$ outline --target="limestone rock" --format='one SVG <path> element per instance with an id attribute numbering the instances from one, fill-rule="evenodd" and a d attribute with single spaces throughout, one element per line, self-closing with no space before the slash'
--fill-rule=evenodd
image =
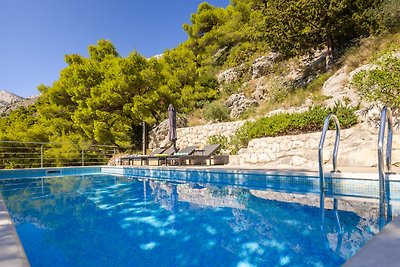
<path id="1" fill-rule="evenodd" d="M 150 142 L 149 143 L 149 149 L 152 150 L 156 148 L 164 147 L 168 146 L 170 142 L 168 137 L 169 127 L 168 119 L 167 119 L 163 121 L 158 125 L 152 129 L 149 133 Z M 183 117 L 178 116 L 177 119 L 177 127 L 185 127 L 187 124 L 187 119 Z"/>
<path id="2" fill-rule="evenodd" d="M 252 79 L 254 79 L 259 78 L 267 74 L 271 71 L 273 67 L 273 63 L 277 61 L 281 56 L 281 54 L 273 52 L 272 52 L 267 55 L 261 57 L 254 60 L 253 64 L 251 66 Z"/>
<path id="3" fill-rule="evenodd" d="M 350 85 L 350 83 L 352 76 L 347 72 L 346 67 L 342 67 L 344 68 L 339 69 L 336 73 L 325 82 L 322 89 L 323 94 L 330 97 L 329 99 L 325 100 L 325 105 L 329 107 L 334 106 L 336 102 L 341 102 L 346 103 L 352 106 L 355 106 L 360 103 L 360 99 L 358 95 Z"/>
<path id="4" fill-rule="evenodd" d="M 25 108 L 36 103 L 39 98 L 39 96 L 35 96 L 33 97 L 27 98 L 25 99 L 21 98 L 20 100 L 14 99 L 10 103 L 3 105 L 5 106 L 0 106 L 0 117 L 4 117 L 9 115 L 12 111 L 16 110 L 20 107 L 25 107 Z"/>
<path id="5" fill-rule="evenodd" d="M 310 83 L 320 74 L 326 71 L 326 65 L 325 63 L 327 55 L 328 54 L 326 49 L 316 51 L 313 55 L 309 55 L 304 57 L 300 59 L 300 64 L 296 67 L 289 67 L 290 71 L 283 79 L 287 81 L 286 83 L 290 86 L 295 87 L 303 87 Z"/>
<path id="6" fill-rule="evenodd" d="M 9 92 L 6 90 L 0 90 L 0 105 L 3 106 L 10 104 L 11 104 L 22 101 L 24 98 L 21 97 Z"/>
<path id="7" fill-rule="evenodd" d="M 262 77 L 263 78 L 255 79 L 254 82 L 254 90 L 251 96 L 255 101 L 259 104 L 264 101 L 268 98 L 268 92 L 269 84 L 266 78 Z"/>
<path id="8" fill-rule="evenodd" d="M 221 72 L 217 75 L 217 79 L 219 84 L 230 83 L 234 82 L 234 81 L 238 80 L 242 73 L 241 67 L 239 66 L 240 67 L 231 68 Z"/>
<path id="9" fill-rule="evenodd" d="M 307 56 L 302 59 L 302 64 L 303 68 L 307 70 L 308 72 L 312 71 L 313 72 L 318 72 L 325 71 L 326 69 L 326 60 L 328 53 L 327 49 L 322 49 L 324 50 L 319 50 L 315 52 L 312 56 Z"/>
<path id="10" fill-rule="evenodd" d="M 247 108 L 258 105 L 256 100 L 246 98 L 246 96 L 242 93 L 238 93 L 240 94 L 234 94 L 229 97 L 225 102 L 225 103 L 230 111 L 230 117 L 233 118 L 238 118 Z"/>

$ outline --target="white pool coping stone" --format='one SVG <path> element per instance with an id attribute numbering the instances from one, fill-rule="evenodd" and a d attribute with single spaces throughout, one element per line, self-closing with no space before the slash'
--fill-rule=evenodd
<path id="1" fill-rule="evenodd" d="M 375 237 L 370 240 L 349 260 L 342 266 L 346 267 L 375 267 L 379 266 L 383 267 L 396 267 L 400 266 L 400 255 L 399 251 L 400 243 L 400 217 L 396 217 L 392 222 L 385 226 L 383 230 L 378 233 Z"/>
<path id="2" fill-rule="evenodd" d="M 30 266 L 29 262 L 26 256 L 25 252 L 18 236 L 14 225 L 10 217 L 8 212 L 3 198 L 0 192 L 0 267 L 25 267 Z"/>

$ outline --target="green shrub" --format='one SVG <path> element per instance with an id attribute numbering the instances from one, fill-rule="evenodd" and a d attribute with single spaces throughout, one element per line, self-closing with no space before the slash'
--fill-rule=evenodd
<path id="1" fill-rule="evenodd" d="M 227 121 L 229 117 L 229 110 L 223 103 L 219 102 L 212 102 L 205 108 L 204 112 L 204 116 L 207 121 L 218 122 Z"/>
<path id="2" fill-rule="evenodd" d="M 389 52 L 374 62 L 377 67 L 371 70 L 365 70 L 358 73 L 354 77 L 352 83 L 359 91 L 361 98 L 362 98 L 368 101 L 377 101 L 382 103 L 391 107 L 400 107 L 400 58 L 392 54 L 395 52 Z"/>
<path id="3" fill-rule="evenodd" d="M 253 122 L 247 122 L 240 128 L 236 132 L 232 138 L 231 143 L 232 148 L 231 153 L 237 153 L 239 149 L 247 146 L 249 141 L 256 138 L 267 137 L 271 137 L 285 135 L 289 135 L 321 131 L 323 126 L 324 120 L 327 115 L 332 112 L 338 117 L 341 128 L 348 128 L 357 123 L 357 118 L 355 114 L 356 107 L 348 107 L 338 103 L 333 108 L 317 107 L 311 108 L 307 111 L 303 113 L 285 114 L 279 114 L 274 116 L 261 118 Z M 333 123 L 330 127 L 334 128 Z"/>

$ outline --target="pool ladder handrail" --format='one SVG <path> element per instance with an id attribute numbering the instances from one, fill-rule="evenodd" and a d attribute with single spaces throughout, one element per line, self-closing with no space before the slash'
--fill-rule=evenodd
<path id="1" fill-rule="evenodd" d="M 340 137 L 340 126 L 338 118 L 333 113 L 329 113 L 325 119 L 323 128 L 319 145 L 318 152 L 319 171 L 320 191 L 320 206 L 321 210 L 324 210 L 325 192 L 325 182 L 324 171 L 323 152 L 323 148 L 327 132 L 329 127 L 329 123 L 332 118 L 336 128 L 336 135 L 334 147 L 333 152 L 333 169 L 330 173 L 341 173 L 337 168 L 337 156 L 339 147 Z M 324 222 L 324 212 L 322 212 L 322 221 L 322 225 Z"/>
<path id="2" fill-rule="evenodd" d="M 378 163 L 379 185 L 379 209 L 380 219 L 387 220 L 386 207 L 386 175 L 392 173 L 391 159 L 392 149 L 393 127 L 392 111 L 389 107 L 385 106 L 382 109 L 380 116 L 380 123 L 378 139 Z M 385 134 L 386 122 L 388 125 L 387 137 L 386 150 L 386 162 L 384 161 L 383 150 Z M 384 171 L 386 166 L 386 172 Z"/>

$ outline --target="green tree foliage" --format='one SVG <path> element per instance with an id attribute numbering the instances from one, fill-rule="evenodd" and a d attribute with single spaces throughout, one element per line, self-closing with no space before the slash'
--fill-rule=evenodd
<path id="1" fill-rule="evenodd" d="M 349 41 L 357 37 L 368 34 L 370 22 L 368 19 L 368 11 L 379 4 L 380 0 L 279 0 L 269 1 L 269 6 L 265 11 L 266 30 L 265 35 L 271 47 L 276 50 L 288 56 L 306 53 L 325 46 L 332 53 Z"/>
<path id="2" fill-rule="evenodd" d="M 36 105 L 27 109 L 22 108 L 8 117 L 0 120 L 0 124 L 4 125 L 0 131 L 1 140 L 37 141 L 82 144 L 103 144 L 116 145 L 122 148 L 138 147 L 141 142 L 141 124 L 143 120 L 151 125 L 166 118 L 168 103 L 173 103 L 179 112 L 189 112 L 200 103 L 214 99 L 217 94 L 215 77 L 205 69 L 198 69 L 194 53 L 185 46 L 180 46 L 167 52 L 159 59 L 155 58 L 147 59 L 135 51 L 125 58 L 120 57 L 110 41 L 101 40 L 95 45 L 89 46 L 89 58 L 74 54 L 65 56 L 65 60 L 68 66 L 60 72 L 60 78 L 51 86 L 40 85 L 41 97 Z"/>
<path id="3" fill-rule="evenodd" d="M 381 5 L 376 7 L 370 12 L 370 16 L 376 23 L 370 26 L 374 27 L 372 31 L 380 33 L 394 32 L 398 32 L 400 28 L 400 1 L 396 0 L 383 0 Z"/>
<path id="4" fill-rule="evenodd" d="M 224 8 L 216 8 L 206 2 L 202 2 L 198 7 L 197 13 L 192 14 L 190 21 L 191 20 L 192 25 L 184 24 L 184 28 L 185 30 L 191 38 L 199 38 L 210 32 L 213 28 L 218 26 L 222 24 L 224 19 Z"/>
<path id="5" fill-rule="evenodd" d="M 189 38 L 184 44 L 195 53 L 197 62 L 201 67 L 210 66 L 216 67 L 237 65 L 247 61 L 256 55 L 269 50 L 262 34 L 265 29 L 263 14 L 265 7 L 265 1 L 259 0 L 233 0 L 226 9 L 214 7 L 207 3 L 200 4 L 197 13 L 193 14 L 191 18 L 191 25 L 185 24 L 183 27 L 187 33 Z"/>

